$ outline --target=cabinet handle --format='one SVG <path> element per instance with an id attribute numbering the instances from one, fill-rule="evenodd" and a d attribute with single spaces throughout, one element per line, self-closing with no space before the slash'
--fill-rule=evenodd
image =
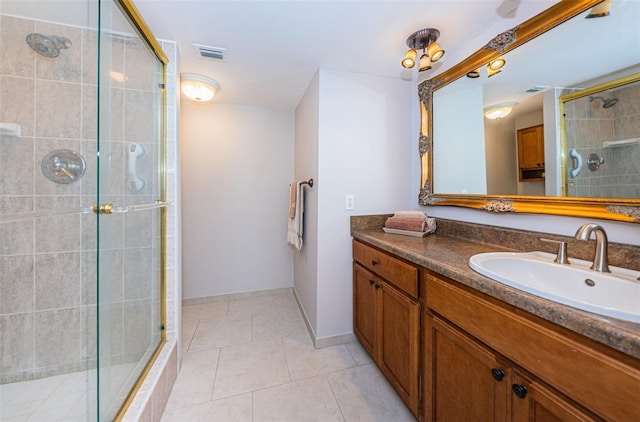
<path id="1" fill-rule="evenodd" d="M 513 392 L 520 398 L 523 399 L 525 398 L 527 394 L 527 390 L 525 386 L 517 384 L 513 384 L 512 387 Z"/>
<path id="2" fill-rule="evenodd" d="M 381 287 L 381 285 L 379 284 L 375 284 L 375 288 L 378 289 L 382 288 Z"/>
<path id="3" fill-rule="evenodd" d="M 493 378 L 497 381 L 502 381 L 504 378 L 504 371 L 500 370 L 502 369 L 493 368 L 491 371 Z"/>
<path id="4" fill-rule="evenodd" d="M 369 280 L 370 285 L 372 285 L 376 282 L 372 279 Z"/>
<path id="5" fill-rule="evenodd" d="M 375 260 L 372 260 L 371 262 L 373 266 L 375 266 L 379 263 Z"/>

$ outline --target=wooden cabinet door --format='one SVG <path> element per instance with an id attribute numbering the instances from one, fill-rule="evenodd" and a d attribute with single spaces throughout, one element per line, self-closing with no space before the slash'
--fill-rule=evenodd
<path id="1" fill-rule="evenodd" d="M 425 372 L 426 378 L 424 382 L 426 391 L 424 411 L 425 420 L 433 422 L 446 421 L 457 421 L 498 422 L 507 420 L 507 400 L 510 386 L 509 382 L 511 369 L 499 361 L 493 353 L 473 340 L 462 332 L 436 317 L 425 318 Z"/>
<path id="2" fill-rule="evenodd" d="M 594 421 L 599 420 L 593 418 L 570 403 L 556 393 L 545 387 L 535 380 L 531 381 L 516 371 L 514 371 L 511 385 L 512 389 L 511 396 L 511 407 L 512 421 L 517 422 L 555 422 Z"/>
<path id="3" fill-rule="evenodd" d="M 379 291 L 380 299 L 381 340 L 378 361 L 379 366 L 410 410 L 417 416 L 419 409 L 419 369 L 420 311 L 418 303 L 384 282 L 380 282 L 381 287 Z"/>
<path id="4" fill-rule="evenodd" d="M 540 168 L 544 168 L 544 143 L 543 126 L 539 125 L 523 129 L 517 130 L 518 153 L 519 168 L 527 169 Z"/>
<path id="5" fill-rule="evenodd" d="M 353 269 L 353 320 L 354 333 L 356 334 L 363 346 L 376 361 L 377 359 L 379 322 L 378 321 L 378 305 L 377 301 L 378 297 L 376 286 L 380 283 L 373 274 L 354 262 Z"/>

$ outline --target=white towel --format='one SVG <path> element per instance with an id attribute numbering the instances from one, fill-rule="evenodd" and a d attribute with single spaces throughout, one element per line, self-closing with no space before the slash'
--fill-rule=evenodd
<path id="1" fill-rule="evenodd" d="M 288 224 L 287 241 L 299 251 L 302 249 L 303 239 L 303 224 L 304 202 L 304 190 L 301 180 L 296 182 L 294 182 L 296 187 L 296 194 L 295 213 L 293 218 L 288 218 Z"/>

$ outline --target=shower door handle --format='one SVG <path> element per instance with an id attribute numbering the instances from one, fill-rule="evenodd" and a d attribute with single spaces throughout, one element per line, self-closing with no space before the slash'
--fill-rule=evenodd
<path id="1" fill-rule="evenodd" d="M 115 206 L 112 204 L 104 204 L 94 205 L 93 209 L 94 213 L 99 214 L 108 214 L 125 213 L 150 210 L 168 207 L 169 202 L 165 200 L 157 200 L 156 202 L 152 203 L 136 205 L 124 206 Z"/>

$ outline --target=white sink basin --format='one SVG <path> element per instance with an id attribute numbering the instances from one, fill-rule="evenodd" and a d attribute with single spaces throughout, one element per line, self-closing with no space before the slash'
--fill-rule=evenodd
<path id="1" fill-rule="evenodd" d="M 472 269 L 481 274 L 517 289 L 560 303 L 595 313 L 640 323 L 640 284 L 637 280 L 638 272 L 616 267 L 610 266 L 611 273 L 601 273 L 589 269 L 591 262 L 570 258 L 571 265 L 561 265 L 553 262 L 555 255 L 538 251 L 523 253 L 497 252 L 476 254 L 470 258 L 469 264 Z"/>

